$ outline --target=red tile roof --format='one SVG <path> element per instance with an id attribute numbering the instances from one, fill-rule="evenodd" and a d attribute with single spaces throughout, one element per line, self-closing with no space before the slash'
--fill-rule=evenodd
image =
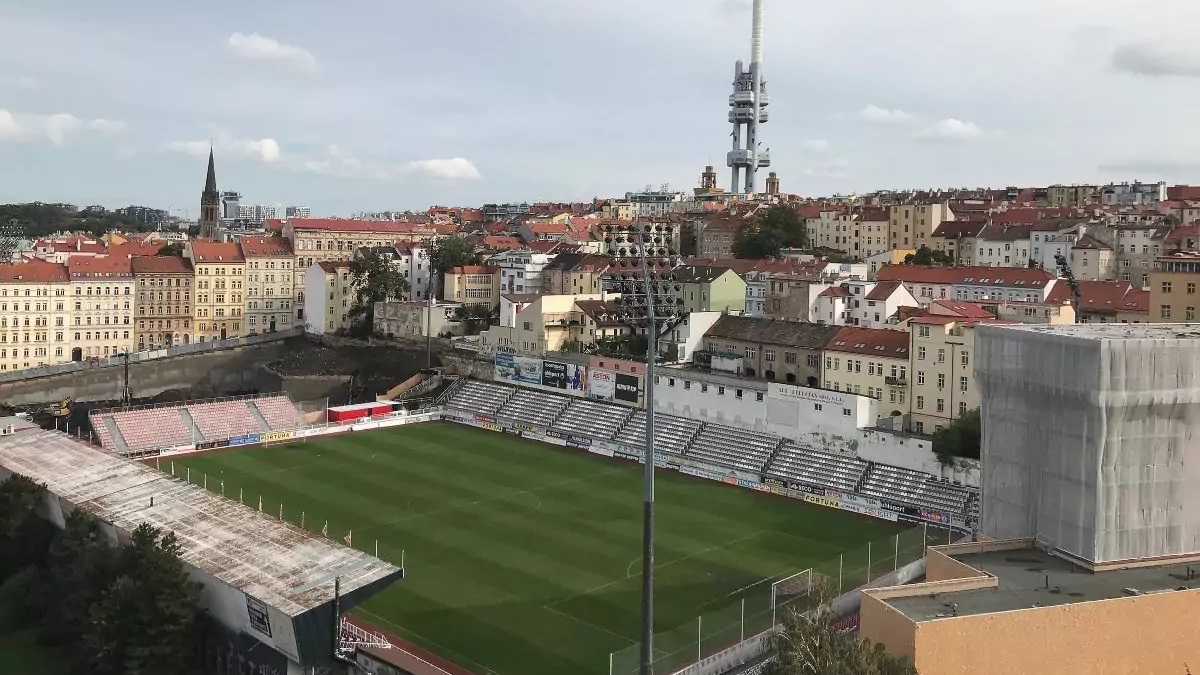
<path id="1" fill-rule="evenodd" d="M 133 272 L 130 258 L 122 257 L 72 257 L 68 262 L 68 271 L 72 279 L 132 278 Z"/>
<path id="2" fill-rule="evenodd" d="M 339 232 L 374 232 L 394 234 L 399 233 L 409 233 L 419 229 L 429 229 L 429 225 L 404 221 L 365 220 L 343 219 L 334 218 L 322 219 L 315 218 L 307 219 L 294 218 L 288 221 L 295 231 L 308 230 Z"/>
<path id="3" fill-rule="evenodd" d="M 842 297 L 850 297 L 850 292 L 845 288 L 841 286 L 831 286 L 820 293 L 817 297 L 835 298 Z"/>
<path id="4" fill-rule="evenodd" d="M 15 264 L 0 264 L 0 283 L 42 283 L 69 282 L 68 270 L 64 265 L 36 260 L 32 260 L 28 262 Z"/>
<path id="5" fill-rule="evenodd" d="M 1171 200 L 1191 200 L 1200 199 L 1200 186 L 1180 185 L 1167 187 L 1167 197 Z"/>
<path id="6" fill-rule="evenodd" d="M 972 266 L 950 267 L 910 265 L 885 265 L 876 272 L 876 281 L 900 281 L 906 283 L 917 283 L 949 285 L 953 284 L 981 286 L 1044 288 L 1054 277 L 1046 271 L 1039 269 Z"/>
<path id="7" fill-rule="evenodd" d="M 180 256 L 138 256 L 132 259 L 132 268 L 135 275 L 168 274 L 193 274 L 193 269 L 190 261 Z"/>
<path id="8" fill-rule="evenodd" d="M 887 281 L 877 283 L 873 289 L 863 299 L 870 301 L 885 301 L 889 298 L 899 289 L 903 287 L 903 283 L 899 281 Z"/>
<path id="9" fill-rule="evenodd" d="M 1084 250 L 1113 250 L 1110 246 L 1100 241 L 1091 235 L 1085 234 L 1076 241 L 1072 248 Z"/>
<path id="10" fill-rule="evenodd" d="M 282 257 L 294 255 L 291 242 L 286 239 L 278 237 L 245 236 L 240 239 L 242 253 L 246 258 L 257 257 Z"/>
<path id="11" fill-rule="evenodd" d="M 190 241 L 187 245 L 187 249 L 191 251 L 194 264 L 230 263 L 245 262 L 238 244 L 230 242 L 219 242 L 198 239 Z"/>
<path id="12" fill-rule="evenodd" d="M 340 260 L 336 261 L 321 261 L 314 263 L 327 273 L 337 274 L 338 270 L 348 270 L 350 266 L 349 261 Z"/>
<path id="13" fill-rule="evenodd" d="M 1129 282 L 1115 281 L 1079 281 L 1081 310 L 1085 312 L 1107 313 L 1128 312 L 1149 312 L 1150 293 L 1134 287 Z M 1057 284 L 1047 302 L 1055 301 L 1062 302 L 1073 301 L 1073 296 L 1066 284 Z"/>
<path id="14" fill-rule="evenodd" d="M 471 265 L 469 266 L 460 266 L 452 268 L 449 273 L 457 275 L 464 274 L 490 274 L 495 273 L 499 269 L 493 266 L 479 265 Z"/>
<path id="15" fill-rule="evenodd" d="M 980 319 L 995 318 L 994 314 L 986 310 L 978 304 L 968 302 L 945 299 L 938 299 L 931 303 L 931 314 L 942 315 L 955 316 L 963 318 L 975 318 Z M 936 305 L 937 310 L 933 309 Z"/>
<path id="16" fill-rule="evenodd" d="M 506 250 L 518 248 L 524 243 L 518 238 L 511 236 L 491 235 L 483 238 L 482 244 L 485 248 L 497 250 Z"/>
<path id="17" fill-rule="evenodd" d="M 950 239 L 956 239 L 966 237 L 975 237 L 984 229 L 985 225 L 982 221 L 975 222 L 960 220 L 943 221 L 933 232 L 931 236 Z"/>
<path id="18" fill-rule="evenodd" d="M 845 352 L 879 357 L 908 359 L 910 334 L 904 331 L 851 327 L 842 327 L 825 347 L 830 351 Z"/>
<path id="19" fill-rule="evenodd" d="M 161 250 L 167 246 L 167 242 L 161 241 L 131 241 L 121 244 L 112 245 L 108 247 L 107 251 L 108 257 L 124 257 L 126 258 L 157 255 Z"/>

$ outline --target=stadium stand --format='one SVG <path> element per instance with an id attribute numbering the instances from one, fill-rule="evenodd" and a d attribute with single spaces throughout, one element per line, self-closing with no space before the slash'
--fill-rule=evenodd
<path id="1" fill-rule="evenodd" d="M 251 406 L 255 407 L 271 431 L 281 431 L 295 429 L 303 425 L 302 419 L 298 413 L 294 404 L 286 396 L 275 396 L 277 397 L 260 398 L 247 403 Z"/>
<path id="2" fill-rule="evenodd" d="M 586 399 L 573 399 L 561 414 L 553 427 L 567 433 L 607 440 L 613 439 L 632 413 L 630 409 Z"/>
<path id="3" fill-rule="evenodd" d="M 485 382 L 474 380 L 467 380 L 461 387 L 456 390 L 448 400 L 448 404 L 456 408 L 473 413 L 487 415 L 494 415 L 514 393 L 514 388 L 490 382 Z"/>
<path id="4" fill-rule="evenodd" d="M 754 473 L 761 473 L 774 451 L 780 446 L 781 439 L 777 436 L 705 422 L 684 454 L 713 464 Z"/>
<path id="5" fill-rule="evenodd" d="M 966 513 L 969 494 L 967 490 L 938 481 L 931 475 L 918 471 L 882 464 L 872 463 L 859 490 L 862 494 L 882 498 L 897 503 L 939 511 Z"/>
<path id="6" fill-rule="evenodd" d="M 869 464 L 855 457 L 833 454 L 803 447 L 785 439 L 776 455 L 765 469 L 766 474 L 792 482 L 849 491 L 855 491 Z"/>
<path id="7" fill-rule="evenodd" d="M 290 430 L 302 427 L 302 419 L 288 396 L 278 395 L 251 399 L 230 400 L 131 410 L 93 411 L 90 415 L 93 430 L 103 448 L 118 452 L 186 445 L 197 442 L 219 440 L 271 431 Z"/>
<path id="8" fill-rule="evenodd" d="M 902 505 L 963 514 L 978 522 L 978 490 L 951 484 L 923 472 L 865 461 L 843 448 L 816 449 L 803 441 L 660 413 L 655 416 L 657 451 L 690 457 L 706 463 L 773 477 L 789 482 L 862 494 Z M 445 406 L 468 412 L 506 417 L 556 429 L 571 434 L 625 443 L 635 447 L 644 447 L 646 411 L 589 399 L 571 398 L 547 392 L 491 382 L 469 380 L 453 388 L 444 399 Z"/>
<path id="9" fill-rule="evenodd" d="M 685 449 L 695 437 L 703 423 L 694 420 L 658 413 L 655 417 L 655 440 L 658 447 L 654 450 L 683 455 Z M 617 435 L 615 440 L 639 447 L 645 447 L 645 435 L 646 415 L 644 410 L 637 409 Z"/>
<path id="10" fill-rule="evenodd" d="M 517 389 L 509 400 L 496 412 L 497 416 L 509 418 L 545 427 L 550 427 L 567 406 L 570 401 L 567 397 L 529 389 Z"/>

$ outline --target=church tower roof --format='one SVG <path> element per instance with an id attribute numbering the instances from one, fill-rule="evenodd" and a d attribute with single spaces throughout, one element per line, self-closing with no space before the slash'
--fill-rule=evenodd
<path id="1" fill-rule="evenodd" d="M 210 146 L 210 152 L 208 160 L 208 164 L 206 182 L 204 190 L 205 193 L 217 193 L 217 186 L 215 172 L 215 164 L 213 150 Z"/>

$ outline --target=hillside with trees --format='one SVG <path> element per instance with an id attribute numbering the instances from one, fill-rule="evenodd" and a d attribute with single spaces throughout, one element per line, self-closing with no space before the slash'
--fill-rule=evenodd
<path id="1" fill-rule="evenodd" d="M 152 231 L 158 228 L 154 225 L 134 222 L 113 211 L 98 212 L 82 209 L 70 204 L 51 204 L 36 202 L 19 204 L 0 204 L 0 232 L 7 235 L 29 238 L 44 237 L 60 231 L 80 231 L 99 236 L 112 230 L 131 231 Z"/>

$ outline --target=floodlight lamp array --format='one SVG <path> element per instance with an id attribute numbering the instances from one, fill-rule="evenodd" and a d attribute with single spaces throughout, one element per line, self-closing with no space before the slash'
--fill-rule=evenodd
<path id="1" fill-rule="evenodd" d="M 626 324 L 647 329 L 653 323 L 657 335 L 664 334 L 679 324 L 687 315 L 682 296 L 683 288 L 675 279 L 675 272 L 681 264 L 679 253 L 673 246 L 672 225 L 657 223 L 632 223 L 604 226 L 604 244 L 610 259 L 610 270 L 605 282 L 606 290 L 621 295 L 615 301 L 620 308 L 619 318 Z"/>

